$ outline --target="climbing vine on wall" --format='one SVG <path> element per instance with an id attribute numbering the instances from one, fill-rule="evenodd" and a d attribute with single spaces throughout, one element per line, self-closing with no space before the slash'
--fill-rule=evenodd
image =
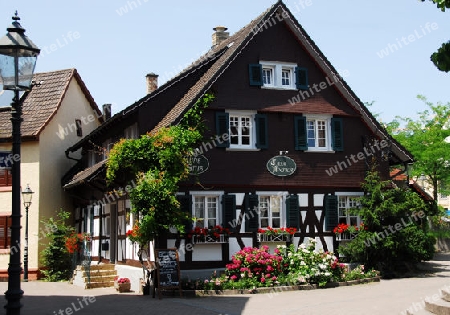
<path id="1" fill-rule="evenodd" d="M 179 182 L 186 179 L 189 175 L 188 158 L 197 143 L 202 140 L 205 127 L 202 120 L 203 111 L 214 98 L 213 94 L 205 94 L 191 109 L 186 112 L 180 122 L 176 125 L 159 129 L 155 133 L 142 135 L 139 139 L 122 139 L 111 149 L 107 165 L 107 181 L 110 186 L 117 180 L 121 181 L 135 179 L 137 184 L 130 192 L 130 198 L 133 212 L 140 213 L 142 217 L 139 223 L 140 238 L 139 242 L 142 247 L 173 226 L 183 233 L 185 223 L 188 219 L 188 214 L 180 210 L 180 205 L 176 197 Z"/>

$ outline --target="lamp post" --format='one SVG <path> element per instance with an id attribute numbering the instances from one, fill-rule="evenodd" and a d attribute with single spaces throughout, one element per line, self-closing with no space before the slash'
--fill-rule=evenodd
<path id="1" fill-rule="evenodd" d="M 25 29 L 20 25 L 17 10 L 12 19 L 12 24 L 7 29 L 8 33 L 0 39 L 0 75 L 4 90 L 10 90 L 14 91 L 14 97 L 11 105 L 12 119 L 12 155 L 19 158 L 12 165 L 12 220 L 11 228 L 10 260 L 8 268 L 8 289 L 5 293 L 5 297 L 7 301 L 5 308 L 8 315 L 20 315 L 20 309 L 22 305 L 20 301 L 23 295 L 21 288 L 20 276 L 22 270 L 21 265 L 20 244 L 21 214 L 20 191 L 20 155 L 21 135 L 20 128 L 22 119 L 21 115 L 22 111 L 19 91 L 30 91 L 32 78 L 34 71 L 37 57 L 40 51 L 24 33 Z"/>
<path id="2" fill-rule="evenodd" d="M 24 282 L 28 282 L 28 211 L 31 204 L 32 196 L 33 192 L 29 186 L 28 184 L 26 188 L 22 193 L 23 203 L 26 211 L 26 215 L 25 236 L 24 257 Z"/>

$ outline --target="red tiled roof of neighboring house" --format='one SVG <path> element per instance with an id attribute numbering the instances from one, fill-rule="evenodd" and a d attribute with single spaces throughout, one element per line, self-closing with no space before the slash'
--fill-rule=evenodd
<path id="1" fill-rule="evenodd" d="M 414 191 L 420 195 L 425 201 L 432 201 L 433 197 L 424 190 L 415 180 L 411 179 L 408 180 L 408 177 L 405 171 L 400 169 L 395 168 L 390 171 L 390 176 L 391 180 L 395 182 L 399 182 L 401 181 L 406 183 L 408 181 L 408 186 Z"/>
<path id="2" fill-rule="evenodd" d="M 101 112 L 78 73 L 76 69 L 67 69 L 41 73 L 37 73 L 33 76 L 33 80 L 39 84 L 33 86 L 30 92 L 25 94 L 22 98 L 22 115 L 23 121 L 21 125 L 22 139 L 38 139 L 40 133 L 51 120 L 57 112 L 64 98 L 70 82 L 73 77 L 76 80 L 90 104 L 93 110 L 97 112 L 100 118 Z M 0 139 L 6 140 L 11 139 L 11 133 L 12 129 L 11 122 L 11 112 L 10 108 L 3 108 L 0 112 Z"/>

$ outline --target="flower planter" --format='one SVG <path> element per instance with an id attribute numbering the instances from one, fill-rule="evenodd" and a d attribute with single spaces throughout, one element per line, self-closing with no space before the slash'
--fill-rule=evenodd
<path id="1" fill-rule="evenodd" d="M 124 283 L 118 283 L 117 279 L 115 282 L 114 280 L 114 287 L 117 291 L 121 293 L 124 292 L 129 292 L 131 287 L 131 283 L 130 282 Z"/>
<path id="2" fill-rule="evenodd" d="M 258 241 L 261 242 L 287 242 L 291 240 L 291 235 L 287 234 L 276 234 L 272 235 L 263 233 L 258 233 Z"/>
<path id="3" fill-rule="evenodd" d="M 193 235 L 192 238 L 192 243 L 195 244 L 206 244 L 213 243 L 211 244 L 223 243 L 227 243 L 228 241 L 228 236 L 224 235 L 225 234 L 220 234 L 218 238 L 207 235 Z"/>

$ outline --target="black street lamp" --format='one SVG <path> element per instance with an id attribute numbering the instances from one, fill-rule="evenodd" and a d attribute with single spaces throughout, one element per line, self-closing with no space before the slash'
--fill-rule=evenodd
<path id="1" fill-rule="evenodd" d="M 26 215 L 25 236 L 24 257 L 24 282 L 28 282 L 28 211 L 31 204 L 32 196 L 33 192 L 29 186 L 28 184 L 26 188 L 22 193 L 23 203 L 26 211 Z"/>
<path id="2" fill-rule="evenodd" d="M 11 26 L 7 28 L 8 33 L 0 39 L 0 76 L 4 90 L 10 90 L 14 91 L 14 97 L 11 106 L 12 110 L 12 153 L 14 157 L 20 157 L 21 135 L 20 127 L 22 119 L 21 115 L 22 111 L 19 91 L 30 91 L 32 78 L 34 71 L 37 57 L 40 51 L 24 33 L 25 29 L 20 25 L 18 16 L 16 11 L 15 16 L 12 17 L 13 21 Z M 5 297 L 7 301 L 5 308 L 8 315 L 20 315 L 20 309 L 22 305 L 20 301 L 23 295 L 20 278 L 21 274 L 20 236 L 21 224 L 20 180 L 21 176 L 20 171 L 20 158 L 19 161 L 15 161 L 12 166 L 12 220 L 11 228 L 10 261 L 8 269 L 8 289 L 5 293 Z"/>

